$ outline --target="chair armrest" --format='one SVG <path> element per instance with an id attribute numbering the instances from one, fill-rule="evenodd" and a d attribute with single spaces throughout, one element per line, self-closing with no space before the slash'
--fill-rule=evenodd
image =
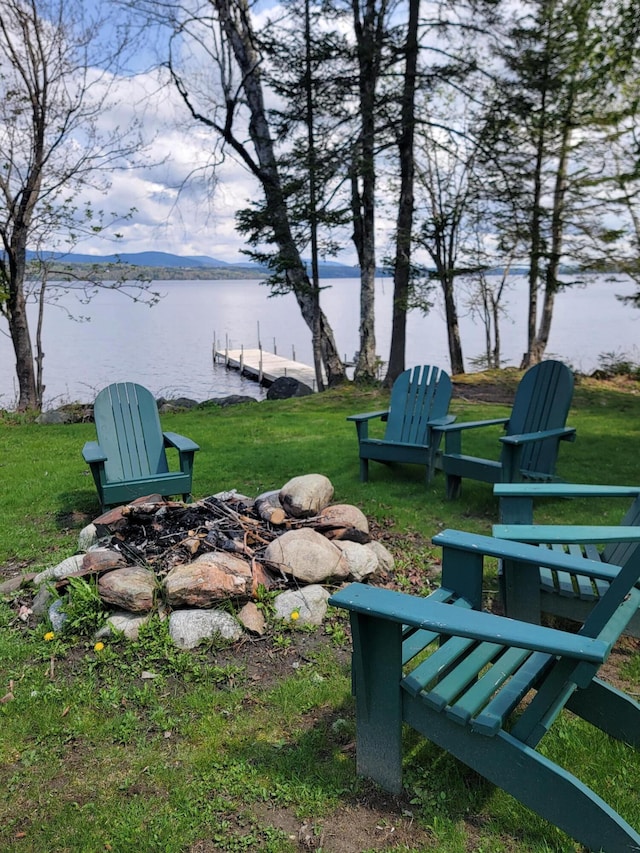
<path id="1" fill-rule="evenodd" d="M 564 655 L 581 660 L 601 664 L 608 655 L 610 645 L 600 640 L 587 637 L 487 613 L 470 610 L 426 598 L 421 598 L 390 590 L 354 582 L 331 597 L 328 603 L 368 617 L 376 617 L 409 626 L 442 634 L 464 637 L 480 641 L 495 642 L 506 645 L 558 655 Z"/>
<path id="2" fill-rule="evenodd" d="M 518 445 L 545 440 L 551 438 L 558 438 L 562 440 L 575 440 L 576 429 L 568 427 L 566 428 L 559 428 L 524 434 L 504 436 L 500 437 L 500 441 L 508 445 Z"/>
<path id="3" fill-rule="evenodd" d="M 345 418 L 349 421 L 354 421 L 359 422 L 366 421 L 370 420 L 374 418 L 379 418 L 386 419 L 389 413 L 389 409 L 372 412 L 352 415 Z"/>
<path id="4" fill-rule="evenodd" d="M 493 532 L 496 537 L 512 541 L 531 543 L 554 544 L 570 544 L 624 542 L 640 542 L 640 527 L 635 526 L 573 525 L 499 524 L 493 526 Z"/>
<path id="5" fill-rule="evenodd" d="M 460 551 L 475 555 L 481 555 L 537 567 L 544 566 L 552 569 L 598 577 L 603 576 L 603 566 L 601 562 L 555 550 L 541 550 L 539 546 L 516 539 L 512 541 L 502 538 L 474 534 L 453 530 L 445 530 L 433 537 L 433 543 L 449 550 Z M 610 569 L 614 575 L 620 571 L 620 567 L 607 565 L 604 577 L 608 577 Z"/>
<path id="6" fill-rule="evenodd" d="M 509 422 L 509 417 L 500 418 L 482 421 L 466 422 L 458 422 L 443 426 L 441 428 L 443 433 L 456 432 L 468 429 L 487 426 L 505 424 Z"/>
<path id="7" fill-rule="evenodd" d="M 200 449 L 198 444 L 197 444 L 190 439 L 173 432 L 164 432 L 163 437 L 165 446 L 170 446 L 176 448 L 181 453 L 190 452 L 194 452 Z"/>
<path id="8" fill-rule="evenodd" d="M 516 483 L 512 484 L 495 484 L 494 489 L 494 495 L 501 497 L 522 497 L 527 498 L 546 497 L 637 497 L 640 493 L 640 486 L 628 486 L 585 484 L 553 483 Z"/>
<path id="9" fill-rule="evenodd" d="M 97 442 L 93 441 L 89 442 L 86 442 L 83 448 L 82 453 L 84 460 L 90 465 L 106 461 L 107 460 L 107 456 Z"/>
<path id="10" fill-rule="evenodd" d="M 440 418 L 429 420 L 427 424 L 429 427 L 440 430 L 442 428 L 448 425 L 453 424 L 456 419 L 456 415 L 448 414 Z"/>

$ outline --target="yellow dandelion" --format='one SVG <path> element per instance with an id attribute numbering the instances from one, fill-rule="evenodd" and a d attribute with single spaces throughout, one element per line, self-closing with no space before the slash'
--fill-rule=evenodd
<path id="1" fill-rule="evenodd" d="M 94 646 L 94 650 L 95 652 L 99 652 L 103 650 L 104 648 L 104 643 L 100 642 L 97 642 Z"/>
<path id="2" fill-rule="evenodd" d="M 294 621 L 298 620 L 300 616 L 299 611 L 295 610 L 291 612 L 290 617 L 291 620 Z"/>
<path id="3" fill-rule="evenodd" d="M 54 639 L 55 635 L 53 631 L 50 631 L 44 634 L 44 640 L 48 642 Z"/>

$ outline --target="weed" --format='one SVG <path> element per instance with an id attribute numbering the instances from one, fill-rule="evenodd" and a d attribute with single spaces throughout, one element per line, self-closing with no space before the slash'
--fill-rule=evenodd
<path id="1" fill-rule="evenodd" d="M 68 581 L 68 590 L 63 606 L 64 617 L 63 632 L 68 635 L 92 636 L 100 628 L 105 624 L 108 614 L 102 602 L 99 594 L 96 580 L 85 580 L 84 578 L 70 577 Z"/>

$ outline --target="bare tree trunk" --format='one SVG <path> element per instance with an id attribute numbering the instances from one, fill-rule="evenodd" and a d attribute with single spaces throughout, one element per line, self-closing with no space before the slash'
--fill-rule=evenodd
<path id="1" fill-rule="evenodd" d="M 551 328 L 555 298 L 559 285 L 559 271 L 564 233 L 564 223 L 565 202 L 567 187 L 567 175 L 568 161 L 572 131 L 569 119 L 573 105 L 572 98 L 567 107 L 567 118 L 564 123 L 555 180 L 551 228 L 551 242 L 545 279 L 545 287 L 542 311 L 538 330 L 533 345 L 532 356 L 535 360 L 533 364 L 542 361 L 548 344 Z"/>
<path id="2" fill-rule="evenodd" d="M 398 144 L 400 167 L 400 188 L 397 221 L 391 342 L 385 384 L 390 387 L 405 367 L 407 310 L 410 285 L 413 223 L 415 162 L 414 157 L 416 75 L 418 51 L 418 29 L 420 0 L 409 0 L 409 17 L 405 49 L 406 55 L 402 102 L 400 136 Z"/>
<path id="3" fill-rule="evenodd" d="M 376 265 L 375 242 L 375 131 L 376 84 L 378 78 L 381 37 L 386 7 L 386 2 L 382 0 L 380 9 L 376 9 L 376 0 L 366 0 L 364 14 L 360 19 L 360 5 L 358 0 L 352 1 L 355 34 L 358 50 L 360 114 L 361 128 L 359 143 L 359 166 L 356 171 L 362 185 L 359 189 L 356 178 L 352 183 L 352 208 L 358 203 L 359 215 L 359 229 L 354 228 L 354 238 L 360 236 L 356 244 L 361 269 L 360 330 L 360 347 L 353 379 L 368 382 L 376 378 L 377 364 L 375 333 L 375 275 Z"/>
<path id="4" fill-rule="evenodd" d="M 263 187 L 275 240 L 285 272 L 288 285 L 295 295 L 303 318 L 312 332 L 316 331 L 320 338 L 320 347 L 329 387 L 345 381 L 346 373 L 345 368 L 336 346 L 332 330 L 323 312 L 318 309 L 317 300 L 291 231 L 286 202 L 282 188 L 264 102 L 260 73 L 260 58 L 255 49 L 255 40 L 250 21 L 250 10 L 247 0 L 210 0 L 219 15 L 220 21 L 242 75 L 242 85 L 250 114 L 249 132 L 259 164 L 257 175 Z M 229 141 L 237 148 L 238 141 L 229 137 Z"/>

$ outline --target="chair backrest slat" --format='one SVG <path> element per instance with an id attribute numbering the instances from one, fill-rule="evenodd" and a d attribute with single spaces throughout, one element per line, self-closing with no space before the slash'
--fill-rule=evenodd
<path id="1" fill-rule="evenodd" d="M 114 383 L 101 391 L 96 398 L 94 406 L 94 416 L 98 442 L 106 453 L 105 472 L 109 481 L 123 481 L 151 476 L 168 470 L 160 422 L 156 403 L 151 393 L 143 387 L 134 383 Z"/>
<path id="2" fill-rule="evenodd" d="M 518 386 L 506 432 L 509 436 L 565 427 L 572 400 L 574 383 L 573 375 L 570 369 L 560 361 L 548 360 L 534 366 L 525 373 Z M 553 475 L 557 456 L 557 439 L 550 439 L 546 441 L 534 442 L 524 447 L 521 459 L 521 470 Z"/>
<path id="3" fill-rule="evenodd" d="M 385 434 L 385 441 L 399 442 L 420 445 L 428 443 L 429 421 L 446 416 L 451 396 L 451 381 L 447 373 L 435 366 L 423 365 L 405 371 L 395 380 L 391 394 L 389 413 Z"/>

